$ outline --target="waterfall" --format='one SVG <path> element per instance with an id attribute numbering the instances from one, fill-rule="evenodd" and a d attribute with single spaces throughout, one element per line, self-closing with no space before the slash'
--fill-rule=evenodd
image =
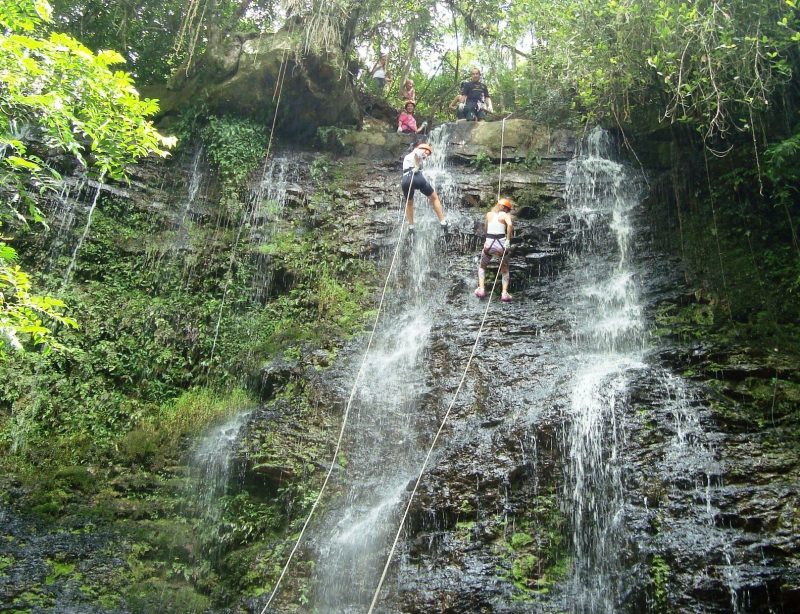
<path id="1" fill-rule="evenodd" d="M 231 530 L 229 507 L 232 497 L 242 492 L 245 474 L 246 458 L 242 458 L 240 446 L 249 420 L 254 410 L 249 409 L 240 412 L 211 427 L 194 445 L 188 464 L 189 469 L 185 502 L 186 517 L 193 519 L 194 535 L 199 547 L 212 562 L 218 561 L 228 548 Z"/>
<path id="2" fill-rule="evenodd" d="M 572 161 L 567 168 L 566 201 L 576 238 L 577 249 L 574 258 L 577 291 L 573 298 L 572 313 L 575 367 L 565 423 L 566 463 L 565 500 L 571 511 L 573 557 L 570 604 L 573 612 L 613 612 L 623 590 L 621 573 L 625 548 L 624 503 L 621 467 L 626 435 L 626 417 L 623 411 L 629 372 L 643 367 L 645 332 L 636 278 L 630 263 L 631 213 L 638 202 L 639 184 L 624 166 L 607 159 L 606 133 L 596 128 L 587 139 L 587 153 Z"/>
<path id="3" fill-rule="evenodd" d="M 191 499 L 196 502 L 200 516 L 213 521 L 220 519 L 220 511 L 216 503 L 219 497 L 228 494 L 237 481 L 232 473 L 232 462 L 236 455 L 240 434 L 252 411 L 248 410 L 239 413 L 228 420 L 214 427 L 196 444 L 190 463 L 190 475 L 192 479 L 192 488 Z"/>
<path id="4" fill-rule="evenodd" d="M 255 247 L 256 273 L 251 283 L 254 297 L 258 301 L 268 296 L 272 280 L 272 271 L 268 261 L 260 252 L 260 248 L 269 243 L 281 221 L 288 194 L 289 178 L 297 178 L 300 166 L 295 158 L 276 157 L 264 161 L 259 181 L 251 187 L 248 200 L 239 221 L 235 239 L 231 248 L 226 275 L 215 326 L 212 346 L 208 363 L 212 364 L 218 339 L 231 278 L 231 272 L 236 261 L 241 240 L 246 240 Z"/>
<path id="5" fill-rule="evenodd" d="M 415 236 L 404 235 L 404 241 L 390 286 L 392 290 L 377 329 L 365 374 L 359 383 L 352 408 L 344 454 L 347 458 L 341 496 L 328 506 L 328 513 L 309 542 L 316 545 L 314 589 L 309 611 L 330 612 L 363 612 L 368 608 L 387 556 L 391 539 L 396 531 L 410 482 L 415 479 L 423 458 L 430 430 L 436 423 L 436 416 L 421 413 L 421 401 L 430 388 L 425 360 L 434 314 L 445 301 L 445 289 L 436 274 L 446 265 L 443 250 L 443 233 L 426 198 L 418 193 L 415 202 Z M 446 209 L 455 202 L 455 187 L 444 166 L 446 137 L 443 129 L 437 129 L 430 138 L 436 156 L 425 165 L 424 174 L 435 186 Z M 402 198 L 398 186 L 396 223 L 401 224 Z"/>
<path id="6" fill-rule="evenodd" d="M 270 243 L 285 217 L 287 204 L 291 198 L 300 193 L 297 183 L 299 179 L 301 163 L 297 156 L 279 155 L 265 163 L 258 180 L 250 189 L 246 211 L 241 223 L 248 228 L 248 237 L 256 252 Z M 263 254 L 255 254 L 257 264 L 251 286 L 254 300 L 262 302 L 269 296 L 273 279 L 273 270 L 269 263 L 269 259 Z"/>
<path id="7" fill-rule="evenodd" d="M 95 210 L 100 192 L 100 187 L 99 185 L 95 188 L 95 192 L 88 211 L 84 229 L 72 253 L 71 258 L 64 275 L 62 288 L 68 284 L 71 273 L 76 263 L 79 251 L 85 241 L 89 231 L 93 214 Z"/>

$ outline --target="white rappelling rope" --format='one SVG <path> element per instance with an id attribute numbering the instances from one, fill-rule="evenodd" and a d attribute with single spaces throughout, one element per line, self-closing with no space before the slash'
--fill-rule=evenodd
<path id="1" fill-rule="evenodd" d="M 335 466 L 348 420 L 351 407 L 359 381 L 364 371 L 368 355 L 371 348 L 384 302 L 388 286 L 400 249 L 403 232 L 405 227 L 404 218 L 400 219 L 400 230 L 393 256 L 383 287 L 377 311 L 366 349 L 347 402 L 331 463 L 321 487 L 286 562 L 276 583 L 261 613 L 264 614 L 276 595 L 282 581 L 296 552 L 313 515 L 320 501 Z M 405 210 L 413 192 L 410 186 L 405 202 L 405 206 L 401 212 L 401 216 L 405 216 Z M 411 179 L 411 185 L 417 170 L 413 169 Z"/>
<path id="2" fill-rule="evenodd" d="M 505 116 L 502 121 L 501 140 L 500 160 L 498 181 L 497 202 L 500 198 L 502 177 L 503 159 L 504 141 L 504 137 L 505 123 L 508 118 L 512 114 Z"/>
<path id="3" fill-rule="evenodd" d="M 475 354 L 484 327 L 495 288 L 500 275 L 498 273 L 494 280 L 477 335 L 460 381 L 437 432 L 432 441 L 421 467 L 403 514 L 379 581 L 367 614 L 372 614 L 377 602 L 398 542 L 411 506 L 435 446 L 443 430 L 462 387 Z M 505 121 L 508 116 L 502 120 L 500 163 L 500 177 L 502 177 L 502 168 Z M 502 264 L 509 252 L 505 247 L 500 264 Z M 498 201 L 500 190 L 500 181 L 498 187 Z"/>

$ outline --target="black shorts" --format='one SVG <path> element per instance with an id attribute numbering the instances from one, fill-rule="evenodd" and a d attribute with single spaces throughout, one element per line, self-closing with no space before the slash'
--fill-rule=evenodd
<path id="1" fill-rule="evenodd" d="M 486 112 L 482 107 L 481 109 L 480 101 L 472 101 L 468 100 L 465 104 L 464 115 L 465 113 L 465 118 L 469 121 L 483 120 L 486 116 Z"/>
<path id="2" fill-rule="evenodd" d="M 434 193 L 434 189 L 423 175 L 422 171 L 413 172 L 413 184 L 412 181 L 412 171 L 404 173 L 400 183 L 404 198 L 409 200 L 413 198 L 414 191 L 419 190 L 427 197 Z"/>

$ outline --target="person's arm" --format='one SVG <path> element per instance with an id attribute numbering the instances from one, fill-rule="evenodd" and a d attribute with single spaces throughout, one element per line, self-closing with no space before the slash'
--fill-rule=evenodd
<path id="1" fill-rule="evenodd" d="M 493 107 L 488 88 L 484 83 L 483 86 L 484 105 L 487 112 L 493 113 Z"/>
<path id="2" fill-rule="evenodd" d="M 511 216 L 505 213 L 506 235 L 506 242 L 505 249 L 510 249 L 511 243 L 513 236 L 513 224 Z"/>

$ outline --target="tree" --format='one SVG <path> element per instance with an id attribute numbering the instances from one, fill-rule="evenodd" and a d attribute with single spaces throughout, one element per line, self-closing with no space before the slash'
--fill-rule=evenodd
<path id="1" fill-rule="evenodd" d="M 33 130 L 46 147 L 64 152 L 99 177 L 125 178 L 125 165 L 152 153 L 167 155 L 166 148 L 174 144 L 174 139 L 163 138 L 146 118 L 157 110 L 156 101 L 140 99 L 129 74 L 110 68 L 124 61 L 117 52 L 105 51 L 95 54 L 72 37 L 57 33 L 45 34 L 45 26 L 52 22 L 51 8 L 45 0 L 0 0 L 0 174 L 0 223 L 13 219 L 16 223 L 45 222 L 38 208 L 38 195 L 56 185 L 60 175 L 41 159 L 31 153 L 24 137 Z M 16 264 L 17 254 L 7 243 L 8 237 L 0 237 L 0 355 L 4 355 L 8 347 L 22 349 L 26 342 L 47 348 L 60 348 L 44 319 L 75 326 L 75 320 L 65 315 L 65 305 L 56 298 L 32 295 L 30 277 Z"/>

